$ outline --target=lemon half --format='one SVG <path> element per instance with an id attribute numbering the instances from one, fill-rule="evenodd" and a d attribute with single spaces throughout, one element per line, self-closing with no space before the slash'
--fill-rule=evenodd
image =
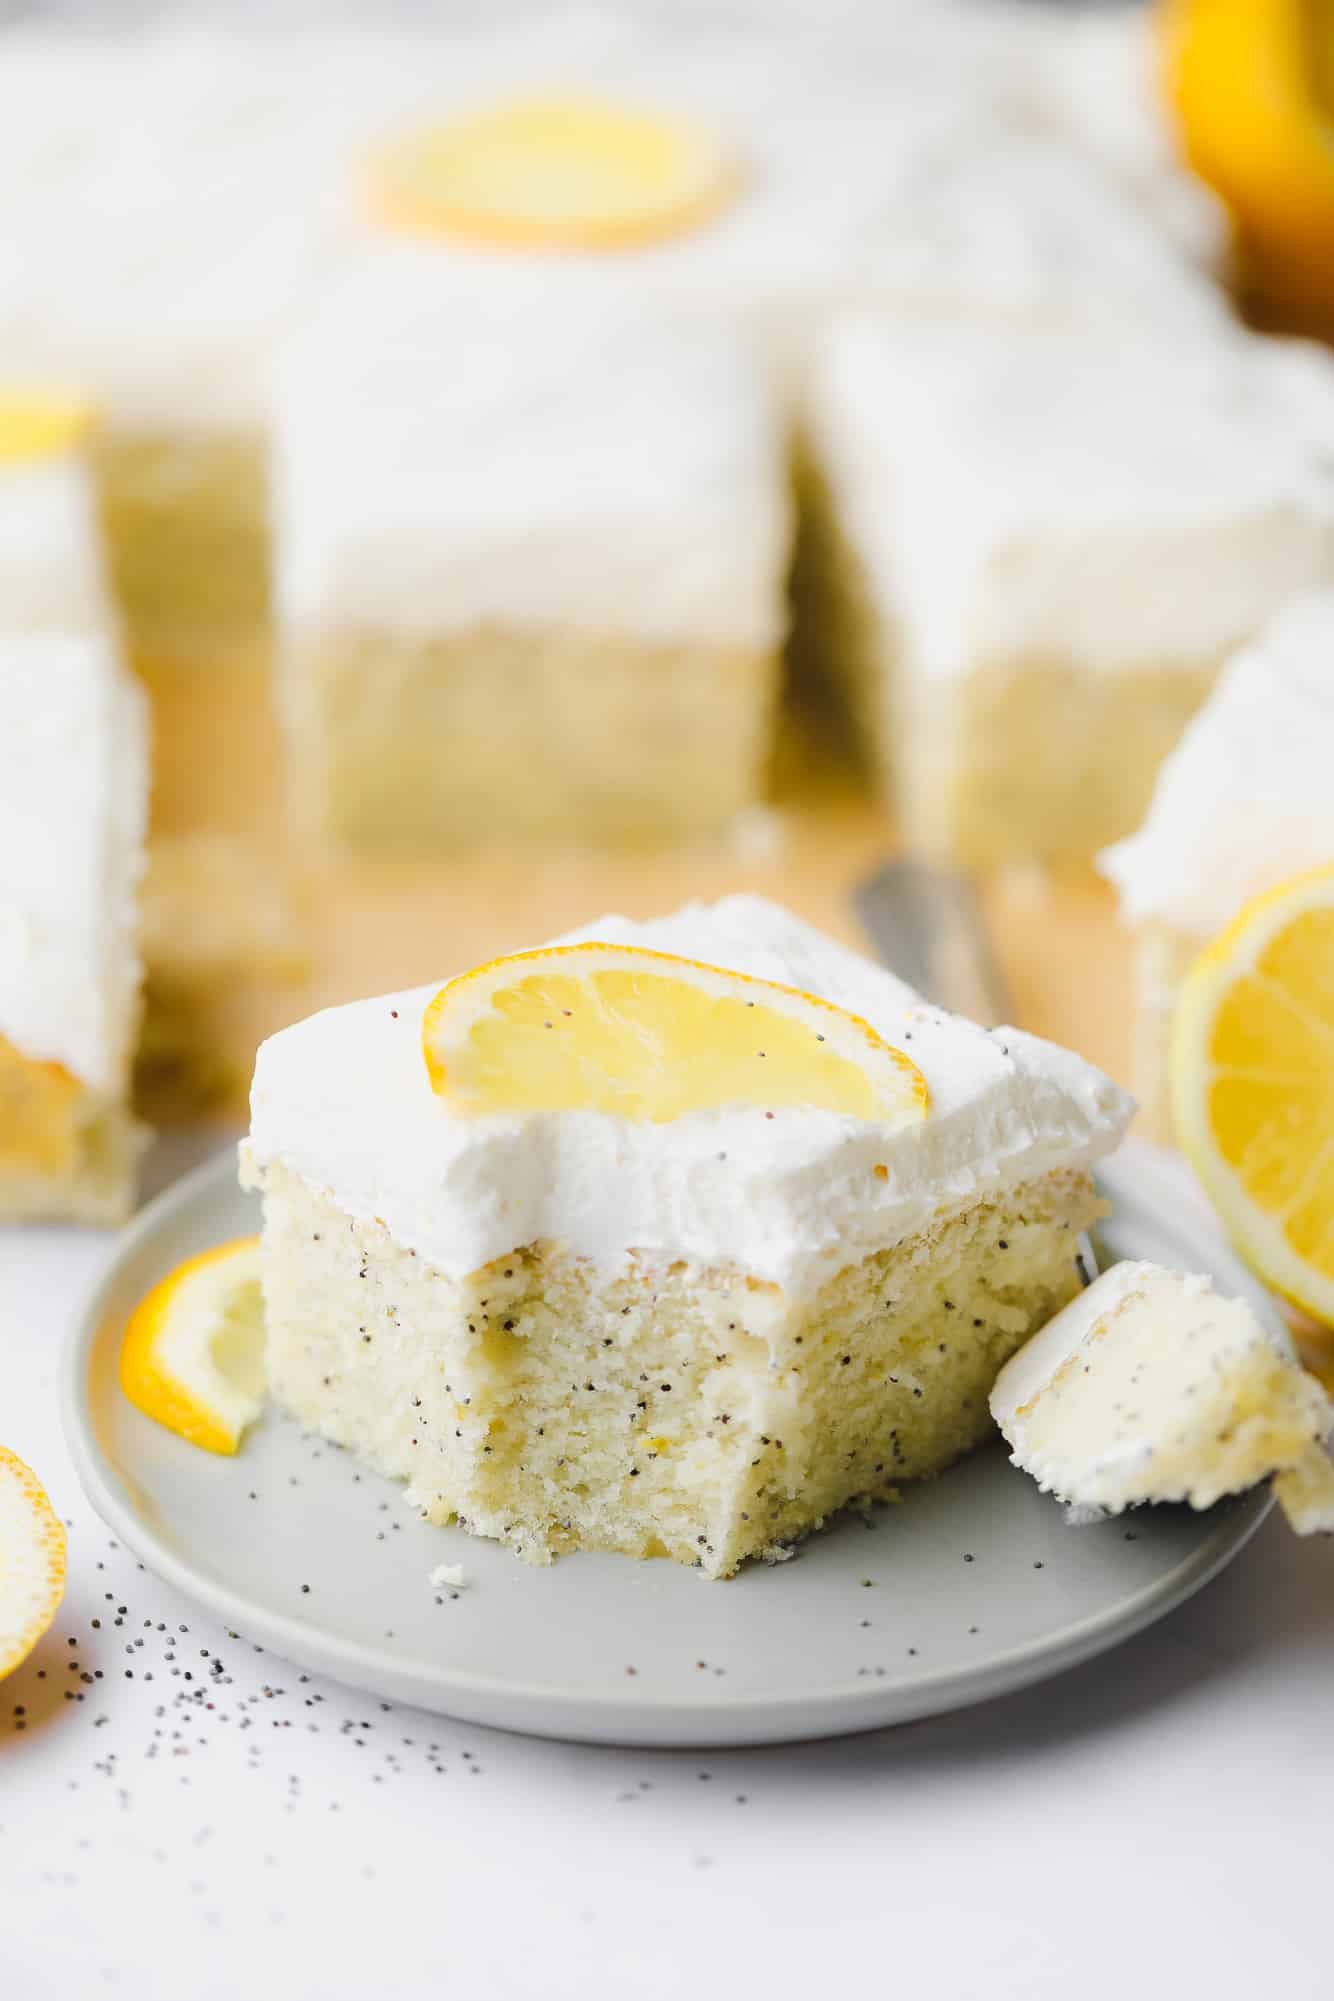
<path id="1" fill-rule="evenodd" d="M 1173 1033 L 1172 1096 L 1177 1137 L 1242 1253 L 1266 1282 L 1325 1325 L 1334 1327 L 1334 866 L 1304 874 L 1255 899 L 1195 963 L 1179 994 Z"/>

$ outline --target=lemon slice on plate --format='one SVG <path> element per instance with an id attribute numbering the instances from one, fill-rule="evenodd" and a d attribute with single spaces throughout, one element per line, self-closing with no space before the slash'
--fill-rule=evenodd
<path id="1" fill-rule="evenodd" d="M 66 1541 L 64 1529 L 42 1487 L 28 1467 L 12 1453 L 0 1447 L 0 1679 L 12 1672 L 29 1654 L 53 1621 L 64 1594 L 66 1571 Z"/>
<path id="2" fill-rule="evenodd" d="M 1229 928 L 1198 959 L 1183 984 L 1174 1021 L 1172 1090 L 1175 1125 L 1180 1143 L 1245 1258 L 1270 1285 L 1326 1326 L 1334 1326 L 1334 866 L 1301 875 L 1251 902 Z"/>
<path id="3" fill-rule="evenodd" d="M 371 163 L 372 195 L 375 209 L 395 226 L 497 246 L 539 249 L 599 248 L 638 243 L 686 229 L 720 209 L 737 182 L 735 165 L 711 137 L 687 124 L 581 97 L 553 96 L 515 101 L 412 134 L 383 148 Z"/>
<path id="4" fill-rule="evenodd" d="M 72 450 L 82 442 L 93 424 L 92 406 L 72 395 L 53 392 L 8 390 L 0 386 L 0 464 L 15 464 L 58 455 Z"/>
<path id="5" fill-rule="evenodd" d="M 181 1264 L 148 1293 L 131 1315 L 120 1354 L 120 1382 L 125 1395 L 143 1412 L 193 1444 L 220 1454 L 235 1454 L 245 1430 L 262 1412 L 265 1397 L 264 1330 L 258 1238 L 245 1238 L 214 1248 Z"/>
<path id="6" fill-rule="evenodd" d="M 860 1017 L 796 989 L 648 949 L 592 942 L 525 953 L 491 962 L 446 984 L 427 1006 L 423 1022 L 423 1050 L 433 1089 L 459 1115 L 586 1109 L 655 1124 L 722 1105 L 816 1108 L 897 1127 L 923 1120 L 929 1107 L 926 1081 L 915 1064 Z"/>

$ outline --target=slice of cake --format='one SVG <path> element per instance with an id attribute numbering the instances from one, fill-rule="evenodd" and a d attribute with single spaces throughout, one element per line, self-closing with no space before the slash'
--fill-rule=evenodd
<path id="1" fill-rule="evenodd" d="M 326 1011 L 273 1037 L 259 1051 L 244 1176 L 264 1191 L 263 1269 L 272 1393 L 297 1419 L 406 1482 L 422 1515 L 501 1539 L 532 1562 L 578 1547 L 663 1556 L 727 1577 L 749 1556 L 772 1556 L 856 1498 L 891 1498 L 902 1482 L 939 1472 L 988 1433 L 987 1396 L 1000 1364 L 1079 1289 L 1078 1236 L 1099 1210 L 1088 1169 L 1119 1140 L 1131 1102 L 1079 1058 L 1013 1030 L 988 1032 L 930 1007 L 899 981 L 763 901 L 738 897 L 642 925 L 611 916 L 558 946 L 491 965 L 451 983 Z"/>
<path id="2" fill-rule="evenodd" d="M 123 665 L 104 590 L 90 477 L 82 449 L 85 414 L 63 398 L 26 391 L 0 394 L 0 684 L 5 722 L 0 734 L 0 1217 L 117 1221 L 129 1210 L 142 1136 L 129 1111 L 130 1067 L 140 1008 L 137 897 L 147 805 L 147 721 L 143 696 Z"/>
<path id="3" fill-rule="evenodd" d="M 58 369 L 87 384 L 105 415 L 95 455 L 113 578 L 138 660 L 231 665 L 266 644 L 269 632 L 268 375 L 274 353 L 332 279 L 389 235 L 367 199 L 368 161 L 383 145 L 551 86 L 553 76 L 625 104 L 694 114 L 743 165 L 744 197 L 713 222 L 634 259 L 633 285 L 796 315 L 839 276 L 896 119 L 866 86 L 855 116 L 846 99 L 862 68 L 860 54 L 836 52 L 813 24 L 693 22 L 688 36 L 632 10 L 559 10 L 506 21 L 489 9 L 415 29 L 407 21 L 326 22 L 318 39 L 275 21 L 230 28 L 218 19 L 140 23 L 125 34 L 36 23 L 6 31 L 0 85 L 0 366 Z M 438 259 L 455 264 L 462 289 L 485 286 L 509 262 L 552 275 L 549 253 L 441 242 Z M 578 463 L 571 462 L 571 504 L 579 502 Z"/>
<path id="4" fill-rule="evenodd" d="M 304 820 L 325 837 L 352 847 L 414 849 L 482 843 L 637 841 L 715 834 L 760 792 L 777 694 L 788 528 L 783 427 L 756 354 L 722 320 L 674 319 L 644 306 L 623 285 L 523 276 L 462 285 L 428 253 L 407 251 L 373 261 L 319 312 L 285 359 L 276 406 L 276 488 L 283 699 Z"/>
<path id="5" fill-rule="evenodd" d="M 60 372 L 87 386 L 102 415 L 92 456 L 112 581 L 133 647 L 156 660 L 186 652 L 196 661 L 251 642 L 268 620 L 261 386 L 256 360 L 304 268 L 294 207 L 261 178 L 267 65 L 210 37 L 56 33 L 22 37 L 0 76 L 0 113 L 25 199 L 6 206 L 6 257 L 0 257 L 0 362 Z"/>
<path id="6" fill-rule="evenodd" d="M 135 887 L 141 862 L 147 795 L 147 723 L 142 693 L 127 675 L 111 633 L 13 630 L 0 619 L 0 677 L 6 720 L 0 739 L 0 1218 L 70 1218 L 99 1223 L 120 1221 L 132 1206 L 136 1166 L 144 1137 L 129 1109 L 131 1059 L 139 1015 L 139 965 Z"/>
<path id="7" fill-rule="evenodd" d="M 1138 824 L 1160 763 L 1209 689 L 1222 660 L 1296 591 L 1334 580 L 1334 365 L 1317 349 L 1202 325 L 1111 342 L 1090 333 L 895 324 L 862 315 L 838 324 L 821 353 L 809 401 L 811 445 L 829 495 L 833 542 L 815 578 L 817 605 L 872 756 L 911 842 L 930 854 L 971 865 L 1012 858 L 1084 856 Z"/>
<path id="8" fill-rule="evenodd" d="M 359 149 L 388 108 L 421 89 L 423 39 L 347 34 L 332 25 L 316 46 L 307 34 L 229 32 L 219 21 L 175 20 L 74 33 L 52 21 L 6 35 L 0 101 L 5 227 L 0 252 L 0 365 L 59 371 L 86 386 L 102 414 L 93 458 L 112 580 L 136 664 L 232 665 L 268 645 L 267 378 L 272 352 L 294 311 L 352 249 L 356 233 L 344 196 Z"/>
<path id="9" fill-rule="evenodd" d="M 1171 1136 L 1167 1057 L 1179 983 L 1193 959 L 1234 918 L 1247 901 L 1291 876 L 1334 860 L 1334 789 L 1330 776 L 1334 745 L 1334 593 L 1307 596 L 1281 613 L 1254 643 L 1234 658 L 1159 774 L 1147 816 L 1139 830 L 1101 855 L 1098 865 L 1118 889 L 1122 919 L 1134 929 L 1136 994 L 1135 1081 L 1145 1115 L 1160 1138 Z"/>
<path id="10" fill-rule="evenodd" d="M 1324 1527 L 1332 1480 L 1322 1443 L 1334 1427 L 1334 1409 L 1316 1379 L 1303 1371 L 1243 1301 L 1221 1297 L 1206 1277 L 1182 1275 L 1147 1262 L 1125 1262 L 1110 1268 L 1060 1313 L 1000 1371 L 990 1405 L 1016 1463 L 1062 1500 L 1115 1513 L 1139 1504 L 1185 1502 L 1200 1510 L 1277 1474 L 1276 1491 L 1301 1533 Z"/>

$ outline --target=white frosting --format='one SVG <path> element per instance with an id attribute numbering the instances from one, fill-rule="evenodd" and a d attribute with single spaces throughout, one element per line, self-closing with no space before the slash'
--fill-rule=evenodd
<path id="1" fill-rule="evenodd" d="M 1055 119 L 1056 88 L 1024 79 L 1060 74 L 1068 32 L 1038 34 L 1000 8 L 903 0 L 882 8 L 743 8 L 730 13 L 604 6 L 528 8 L 497 24 L 481 9 L 423 32 L 397 22 L 359 28 L 322 22 L 318 36 L 256 19 L 251 32 L 205 22 L 107 34 L 50 27 L 8 31 L 0 64 L 0 367 L 63 368 L 85 381 L 119 426 L 198 430 L 258 425 L 264 418 L 271 350 L 373 239 L 359 202 L 365 154 L 376 141 L 530 89 L 574 88 L 691 116 L 733 149 L 745 170 L 741 195 L 707 226 L 617 258 L 561 259 L 562 266 L 618 266 L 640 291 L 742 306 L 798 332 L 803 315 L 868 282 L 937 285 L 953 253 L 968 295 L 1113 302 L 1118 290 L 1155 312 L 1187 297 L 1189 282 L 1107 198 L 1096 200 L 1071 148 L 1084 145 L 1122 186 L 1160 186 L 1165 171 L 1146 88 L 1132 77 L 1138 133 L 1084 143 L 1084 115 Z M 441 244 L 436 256 L 480 287 L 512 259 Z M 1024 172 L 1005 141 L 1060 126 L 1066 146 Z M 1096 49 L 1077 75 L 1100 75 Z M 1100 107 L 1117 101 L 1110 85 L 1095 93 Z M 977 163 L 954 174 L 955 153 Z"/>
<path id="2" fill-rule="evenodd" d="M 262 94 L 266 67 L 251 50 L 250 77 L 217 46 L 216 100 L 209 101 L 202 45 L 193 63 L 184 38 L 129 33 L 116 40 L 59 31 L 8 37 L 0 73 L 0 161 L 7 190 L 0 241 L 0 366 L 58 371 L 80 381 L 118 423 L 151 425 L 161 421 L 208 429 L 253 417 L 256 368 L 280 306 L 302 269 L 292 195 L 281 197 L 282 180 L 266 182 L 260 155 L 229 143 L 220 105 L 233 111 Z"/>
<path id="3" fill-rule="evenodd" d="M 423 634 L 466 629 L 487 620 L 532 627 L 570 623 L 598 632 L 768 648 L 782 636 L 789 529 L 784 439 L 779 412 L 754 349 L 727 325 L 647 310 L 622 280 L 495 270 L 485 285 L 463 284 L 429 252 L 408 249 L 374 258 L 325 306 L 284 358 L 276 410 L 274 482 L 279 602 L 288 621 Z"/>
<path id="4" fill-rule="evenodd" d="M 1206 271 L 1223 272 L 1230 260 L 1231 230 L 1223 204 L 1186 168 L 1167 112 L 1160 75 L 1161 56 L 1151 8 L 1129 5 L 1100 9 L 1035 6 L 1028 0 L 1013 0 L 1003 11 L 994 0 L 981 0 L 998 33 L 1002 10 L 1009 63 L 1005 84 L 1010 116 L 1049 132 L 1096 163 L 1141 207 L 1169 245 Z"/>
<path id="5" fill-rule="evenodd" d="M 1221 930 L 1247 900 L 1297 872 L 1334 861 L 1334 592 L 1303 598 L 1283 612 L 1254 644 L 1231 660 L 1210 697 L 1159 772 L 1151 806 L 1142 828 L 1101 855 L 1098 866 L 1119 890 L 1123 917 L 1132 924 L 1154 920 L 1202 938 Z"/>
<path id="6" fill-rule="evenodd" d="M 74 453 L 61 453 L 28 461 L 0 462 L 0 620 L 6 628 L 21 629 L 29 625 L 55 625 L 72 629 L 100 624 L 109 614 L 91 480 L 82 457 Z"/>
<path id="7" fill-rule="evenodd" d="M 999 132 L 984 125 L 963 136 L 945 130 L 910 154 L 858 252 L 855 290 L 889 306 L 1021 319 L 1102 329 L 1115 320 L 1135 329 L 1147 323 L 1206 331 L 1226 319 L 1222 295 L 1103 173 L 1051 136 Z"/>
<path id="8" fill-rule="evenodd" d="M 692 111 L 751 163 L 753 198 L 740 201 L 715 230 L 699 230 L 645 258 L 586 260 L 639 267 L 641 277 L 746 292 L 765 282 L 789 298 L 831 277 L 875 171 L 877 126 L 867 109 L 843 128 L 834 92 L 817 92 L 810 111 L 797 85 L 812 74 L 813 37 L 790 27 L 773 36 L 768 64 L 739 29 L 680 35 L 618 11 L 557 9 L 495 26 L 478 18 L 421 33 L 397 23 L 374 29 L 322 26 L 318 37 L 259 24 L 251 34 L 215 23 L 108 35 L 55 29 L 6 35 L 0 76 L 0 369 L 59 368 L 85 383 L 119 427 L 208 431 L 260 425 L 266 413 L 269 363 L 276 342 L 377 238 L 364 215 L 365 157 L 379 140 L 524 91 L 564 85 Z M 441 246 L 438 259 L 485 285 L 489 267 L 546 261 L 481 255 Z"/>
<path id="9" fill-rule="evenodd" d="M 1068 660 L 1094 671 L 1207 665 L 1249 636 L 1287 597 L 1334 578 L 1334 364 L 1316 347 L 1196 325 L 1186 339 L 1162 327 L 1147 336 L 985 328 L 957 323 L 895 324 L 859 313 L 834 326 L 820 356 L 810 399 L 812 429 L 875 600 L 901 630 L 907 665 L 928 677 L 963 675 L 988 662 L 1042 657 Z"/>
<path id="10" fill-rule="evenodd" d="M 110 631 L 0 631 L 0 677 L 5 725 L 0 734 L 0 1032 L 30 1058 L 61 1063 L 93 1090 L 120 1096 L 126 1085 L 140 974 L 137 947 L 136 888 L 141 870 L 148 788 L 147 709 L 142 691 L 123 668 Z"/>
<path id="11" fill-rule="evenodd" d="M 265 417 L 268 366 L 275 343 L 298 310 L 360 244 L 354 194 L 358 162 L 374 134 L 413 112 L 452 59 L 448 37 L 322 28 L 318 37 L 256 22 L 254 32 L 234 32 L 212 25 L 127 28 L 115 35 L 55 28 L 5 36 L 0 85 L 0 367 L 59 370 L 83 382 L 116 428 L 205 432 L 259 426 Z"/>
<path id="12" fill-rule="evenodd" d="M 354 1217 L 381 1219 L 396 1240 L 456 1276 L 537 1239 L 555 1239 L 606 1265 L 641 1255 L 733 1264 L 796 1293 L 808 1293 L 840 1268 L 927 1225 L 935 1216 L 1052 1170 L 1085 1167 L 1116 1144 L 1130 1116 L 1131 1100 L 1099 1072 L 1064 1050 L 1011 1029 L 989 1032 L 930 1007 L 900 981 L 764 901 L 736 896 L 642 925 L 611 916 L 571 936 L 651 946 L 794 985 L 861 1014 L 921 1067 L 932 1097 L 926 1121 L 900 1131 L 813 1110 L 727 1107 L 657 1126 L 586 1112 L 474 1119 L 451 1118 L 430 1091 L 420 1047 L 421 1016 L 434 987 L 321 1012 L 268 1040 L 259 1051 L 252 1095 L 251 1149 L 257 1165 L 279 1162 L 322 1189 Z"/>

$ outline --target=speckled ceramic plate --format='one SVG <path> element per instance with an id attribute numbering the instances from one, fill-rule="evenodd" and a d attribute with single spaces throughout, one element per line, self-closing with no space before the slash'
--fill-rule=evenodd
<path id="1" fill-rule="evenodd" d="M 400 1490 L 270 1414 L 231 1460 L 194 1450 L 133 1410 L 116 1386 L 116 1350 L 129 1307 L 180 1258 L 257 1227 L 257 1202 L 237 1190 L 231 1154 L 194 1173 L 153 1203 L 127 1235 L 70 1343 L 64 1374 L 65 1415 L 73 1457 L 91 1501 L 115 1533 L 154 1571 L 244 1634 L 297 1663 L 376 1693 L 484 1724 L 572 1739 L 659 1746 L 777 1742 L 869 1729 L 975 1702 L 1059 1672 L 1110 1647 L 1176 1607 L 1215 1575 L 1256 1528 L 1269 1504 L 1263 1492 L 1200 1516 L 1174 1508 L 1078 1529 L 993 1447 L 871 1520 L 849 1519 L 807 1544 L 793 1561 L 715 1585 L 675 1566 L 580 1553 L 545 1569 L 528 1568 L 497 1545 L 422 1524 L 403 1504 Z M 1180 1214 L 1176 1183 L 1145 1154 L 1103 1177 L 1114 1211 L 1103 1232 L 1103 1257 L 1141 1256 L 1213 1272 L 1222 1285 L 1272 1309 L 1241 1266 Z M 464 1566 L 467 1588 L 433 1590 L 428 1573 L 442 1561 Z"/>

